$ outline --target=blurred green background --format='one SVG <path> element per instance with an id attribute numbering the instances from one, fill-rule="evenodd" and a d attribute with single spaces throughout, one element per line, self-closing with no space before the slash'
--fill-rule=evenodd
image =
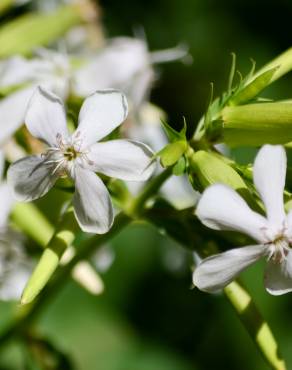
<path id="1" fill-rule="evenodd" d="M 222 295 L 208 295 L 191 288 L 190 254 L 149 225 L 137 224 L 128 228 L 111 243 L 116 257 L 111 267 L 103 275 L 106 287 L 105 293 L 99 297 L 92 297 L 71 281 L 50 305 L 40 321 L 40 332 L 49 339 L 70 358 L 74 369 L 83 370 L 157 370 L 268 369 L 229 305 Z M 237 53 L 238 67 L 244 74 L 249 70 L 251 56 L 259 67 L 292 45 L 292 39 L 289 27 L 292 16 L 292 2 L 288 0 L 269 1 L 193 0 L 152 0 L 144 1 L 126 0 L 122 1 L 108 0 L 102 2 L 104 27 L 108 36 L 133 35 L 133 30 L 143 26 L 151 50 L 162 49 L 184 41 L 189 47 L 194 62 L 191 66 L 176 62 L 158 67 L 159 78 L 152 92 L 152 101 L 166 110 L 173 125 L 181 125 L 183 115 L 192 125 L 197 122 L 205 108 L 209 92 L 209 83 L 214 81 L 216 95 L 220 94 L 226 85 L 231 60 L 230 52 Z M 292 300 L 291 295 L 276 297 L 268 295 L 262 286 L 263 266 L 259 263 L 243 275 L 243 279 L 275 333 L 289 368 L 292 368 Z M 23 348 L 14 345 L 2 353 L 0 370 L 25 369 L 22 364 Z M 292 76 L 289 75 L 269 88 L 265 95 L 280 98 L 291 97 Z M 251 160 L 255 152 L 242 149 L 231 153 L 243 162 Z M 2 304 L 0 319 L 4 324 L 9 310 L 7 305 Z"/>

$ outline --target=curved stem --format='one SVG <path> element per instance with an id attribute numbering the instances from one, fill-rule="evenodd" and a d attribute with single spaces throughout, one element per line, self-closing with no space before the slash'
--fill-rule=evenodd
<path id="1" fill-rule="evenodd" d="M 67 281 L 74 266 L 81 260 L 87 258 L 98 248 L 111 239 L 121 231 L 135 218 L 143 214 L 145 204 L 149 198 L 156 194 L 157 191 L 160 187 L 168 178 L 171 174 L 171 170 L 166 169 L 146 185 L 142 192 L 132 201 L 126 212 L 122 212 L 116 216 L 113 226 L 107 234 L 98 235 L 94 236 L 83 242 L 78 247 L 78 252 L 67 265 L 63 266 L 58 272 L 52 282 L 47 285 L 36 301 L 29 305 L 22 308 L 19 316 L 0 336 L 0 345 L 4 343 L 16 335 L 21 335 L 21 332 L 38 317 L 46 305 L 54 296 L 60 292 L 61 288 Z"/>
<path id="2" fill-rule="evenodd" d="M 238 282 L 234 281 L 224 289 L 224 294 L 236 312 L 238 316 L 266 361 L 273 370 L 286 370 L 285 362 L 281 357 L 279 353 L 278 345 L 268 324 L 262 317 L 251 297 L 249 294 Z"/>

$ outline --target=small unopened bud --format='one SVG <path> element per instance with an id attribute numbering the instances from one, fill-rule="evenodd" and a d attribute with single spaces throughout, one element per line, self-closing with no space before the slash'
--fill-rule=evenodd
<path id="1" fill-rule="evenodd" d="M 279 67 L 276 67 L 266 71 L 259 75 L 250 82 L 248 83 L 235 93 L 233 97 L 229 100 L 228 105 L 232 106 L 237 105 L 248 102 L 255 97 L 271 83 L 273 77 L 277 71 Z"/>
<path id="2" fill-rule="evenodd" d="M 218 142 L 224 142 L 230 146 L 242 146 L 246 145 L 253 146 L 258 146 L 266 143 L 273 144 L 284 144 L 292 141 L 292 104 L 290 100 L 286 102 L 262 103 L 245 105 L 233 107 L 226 107 L 223 109 L 221 118 L 223 122 L 221 133 L 221 135 L 216 137 Z"/>
<path id="3" fill-rule="evenodd" d="M 200 186 L 201 190 L 203 190 L 209 186 L 216 183 L 220 183 L 225 184 L 237 190 L 244 189 L 248 189 L 245 183 L 239 174 L 224 160 L 217 154 L 201 150 L 194 153 L 189 159 L 192 174 L 195 176 Z"/>
<path id="4" fill-rule="evenodd" d="M 161 150 L 158 154 L 160 157 L 161 165 L 164 167 L 168 167 L 174 165 L 181 157 L 186 151 L 188 147 L 188 146 L 187 142 L 183 140 L 179 140 L 169 144 Z"/>

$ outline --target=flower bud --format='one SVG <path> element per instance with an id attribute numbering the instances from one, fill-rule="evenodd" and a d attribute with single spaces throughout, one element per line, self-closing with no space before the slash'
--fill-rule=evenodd
<path id="1" fill-rule="evenodd" d="M 249 101 L 255 97 L 264 89 L 270 84 L 274 75 L 277 71 L 279 67 L 276 67 L 271 69 L 264 72 L 250 82 L 248 83 L 235 93 L 233 97 L 229 100 L 228 105 L 232 106 L 237 105 L 248 102 Z"/>
<path id="2" fill-rule="evenodd" d="M 246 145 L 251 146 L 258 146 L 266 143 L 275 144 L 284 144 L 292 141 L 292 104 L 290 100 L 285 102 L 279 102 L 251 104 L 233 107 L 225 107 L 222 112 L 222 127 L 220 136 L 217 136 L 217 142 L 224 142 L 230 146 L 242 146 Z"/>
<path id="3" fill-rule="evenodd" d="M 181 157 L 186 151 L 188 147 L 188 146 L 187 142 L 183 140 L 179 140 L 169 144 L 162 149 L 158 154 L 160 157 L 161 165 L 164 167 L 168 167 L 174 165 Z"/>
<path id="4" fill-rule="evenodd" d="M 236 190 L 247 189 L 247 187 L 245 183 L 239 174 L 217 154 L 201 150 L 194 153 L 189 159 L 190 166 L 192 171 L 202 190 L 213 184 L 218 183 L 226 184 Z"/>

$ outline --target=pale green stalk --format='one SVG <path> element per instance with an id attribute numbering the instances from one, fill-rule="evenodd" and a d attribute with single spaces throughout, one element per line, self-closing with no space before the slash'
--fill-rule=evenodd
<path id="1" fill-rule="evenodd" d="M 0 337 L 0 343 L 3 343 L 10 339 L 15 335 L 21 334 L 22 330 L 26 329 L 28 324 L 34 321 L 46 306 L 47 302 L 60 292 L 62 286 L 66 283 L 71 273 L 71 271 L 78 262 L 83 259 L 87 259 L 96 249 L 111 239 L 121 231 L 134 219 L 143 214 L 144 208 L 147 201 L 154 195 L 155 195 L 163 183 L 168 179 L 171 174 L 171 169 L 167 169 L 148 183 L 141 193 L 137 197 L 132 200 L 127 209 L 126 213 L 122 212 L 116 216 L 113 226 L 108 233 L 101 235 L 96 235 L 85 241 L 78 246 L 78 252 L 67 265 L 62 266 L 52 282 L 48 284 L 37 300 L 30 304 L 21 308 L 15 321 L 4 331 Z M 52 241 L 49 244 L 53 250 L 58 250 L 59 246 L 59 240 L 55 246 Z M 63 231 L 60 224 L 57 228 L 57 231 L 55 235 Z M 66 235 L 65 244 L 68 244 L 68 235 Z M 44 276 L 42 281 L 47 280 Z M 67 228 L 66 226 L 65 231 L 66 233 Z"/>
<path id="2" fill-rule="evenodd" d="M 0 3 L 0 15 L 1 15 L 7 11 L 11 6 L 12 8 L 12 6 L 14 2 L 14 0 L 1 0 Z"/>
<path id="3" fill-rule="evenodd" d="M 278 345 L 268 324 L 262 317 L 248 292 L 238 283 L 234 281 L 225 288 L 224 291 L 226 297 L 232 306 L 261 353 L 272 369 L 279 370 L 286 370 L 286 366 L 284 360 L 280 357 Z"/>
<path id="4" fill-rule="evenodd" d="M 61 258 L 65 250 L 71 245 L 75 238 L 75 234 L 77 230 L 77 225 L 74 216 L 73 208 L 71 205 L 63 216 L 52 237 L 44 251 L 23 292 L 21 299 L 21 304 L 27 304 L 33 301 L 46 284 L 58 266 Z"/>
<path id="5" fill-rule="evenodd" d="M 37 242 L 42 247 L 46 246 L 51 238 L 54 232 L 54 228 L 52 226 L 44 216 L 39 210 L 33 203 L 17 203 L 12 210 L 11 217 L 16 226 L 20 229 L 27 235 Z"/>

